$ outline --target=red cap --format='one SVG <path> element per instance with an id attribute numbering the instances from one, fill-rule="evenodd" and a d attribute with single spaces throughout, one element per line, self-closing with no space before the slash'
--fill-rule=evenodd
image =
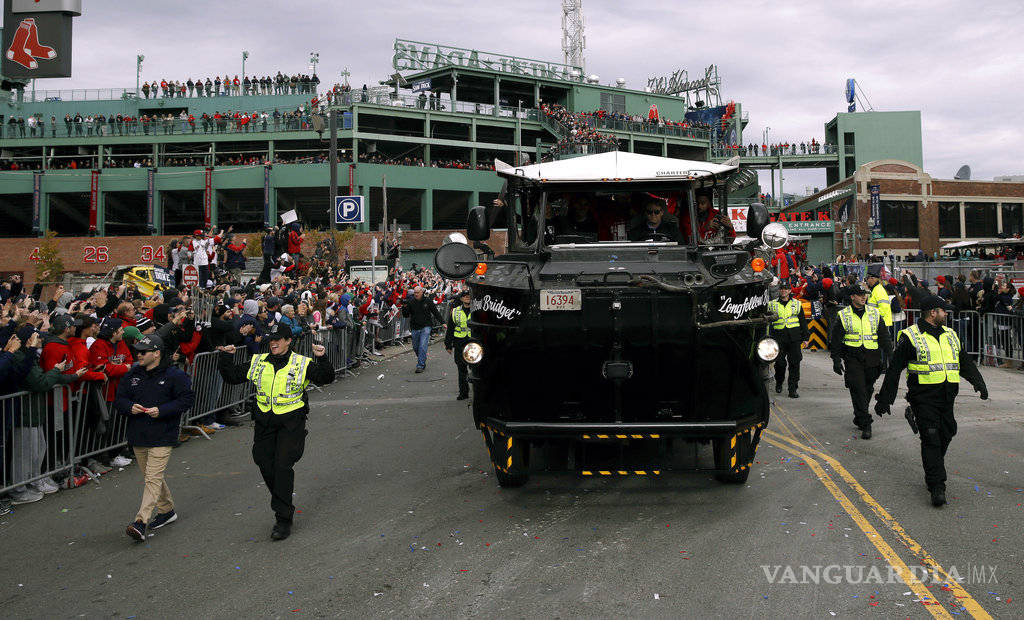
<path id="1" fill-rule="evenodd" d="M 830 289 L 833 284 L 833 280 L 830 278 L 823 278 L 822 280 L 822 284 L 823 288 L 828 289 Z"/>
<path id="2" fill-rule="evenodd" d="M 945 283 L 946 281 L 945 277 L 941 275 L 937 276 L 936 275 L 935 281 L 941 283 Z"/>
<path id="3" fill-rule="evenodd" d="M 1024 287 L 1021 287 L 1017 289 L 1018 295 L 1023 298 L 1024 298 Z"/>
<path id="4" fill-rule="evenodd" d="M 204 234 L 202 230 L 198 229 L 195 229 L 193 233 L 194 236 L 200 236 Z"/>
<path id="5" fill-rule="evenodd" d="M 898 285 L 899 281 L 895 278 L 889 278 L 888 282 L 889 284 L 894 286 Z"/>

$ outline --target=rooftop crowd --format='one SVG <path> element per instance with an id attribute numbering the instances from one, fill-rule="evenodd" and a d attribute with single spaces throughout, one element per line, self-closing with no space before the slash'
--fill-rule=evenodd
<path id="1" fill-rule="evenodd" d="M 297 74 L 287 75 L 278 71 L 276 75 L 250 76 L 228 75 L 193 79 L 189 77 L 183 81 L 162 79 L 143 83 L 140 89 L 143 97 L 147 99 L 161 97 L 167 98 L 254 95 L 315 94 L 320 81 L 316 75 Z"/>

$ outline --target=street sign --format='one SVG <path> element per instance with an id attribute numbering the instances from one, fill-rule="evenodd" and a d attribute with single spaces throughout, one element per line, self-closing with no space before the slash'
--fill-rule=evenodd
<path id="1" fill-rule="evenodd" d="M 199 286 L 199 273 L 198 268 L 194 265 L 187 265 L 183 268 L 182 275 L 182 282 L 185 287 Z"/>
<path id="2" fill-rule="evenodd" d="M 355 196 L 337 196 L 335 206 L 335 224 L 351 224 L 362 223 L 365 221 L 364 200 L 364 196 L 359 195 Z"/>

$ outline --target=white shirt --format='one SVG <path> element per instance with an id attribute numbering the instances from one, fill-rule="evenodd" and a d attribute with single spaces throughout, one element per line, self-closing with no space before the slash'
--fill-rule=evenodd
<path id="1" fill-rule="evenodd" d="M 209 249 L 212 244 L 212 239 L 206 238 L 201 239 L 192 239 L 193 263 L 196 267 L 209 265 L 209 260 L 208 253 Z"/>

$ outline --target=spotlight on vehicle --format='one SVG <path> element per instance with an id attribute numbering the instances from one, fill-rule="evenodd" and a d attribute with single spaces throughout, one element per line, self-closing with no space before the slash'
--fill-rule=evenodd
<path id="1" fill-rule="evenodd" d="M 465 361 L 470 364 L 477 364 L 483 359 L 483 348 L 478 342 L 468 342 L 463 348 L 462 355 Z M 776 355 L 778 351 L 777 344 L 776 346 Z"/>
<path id="2" fill-rule="evenodd" d="M 761 233 L 761 239 L 764 244 L 772 249 L 779 249 L 783 247 L 788 243 L 789 233 L 783 224 L 777 222 L 766 225 Z"/>
<path id="3" fill-rule="evenodd" d="M 757 354 L 760 359 L 765 362 L 771 362 L 775 360 L 779 353 L 779 345 L 774 339 L 766 337 L 758 342 L 757 349 Z"/>

